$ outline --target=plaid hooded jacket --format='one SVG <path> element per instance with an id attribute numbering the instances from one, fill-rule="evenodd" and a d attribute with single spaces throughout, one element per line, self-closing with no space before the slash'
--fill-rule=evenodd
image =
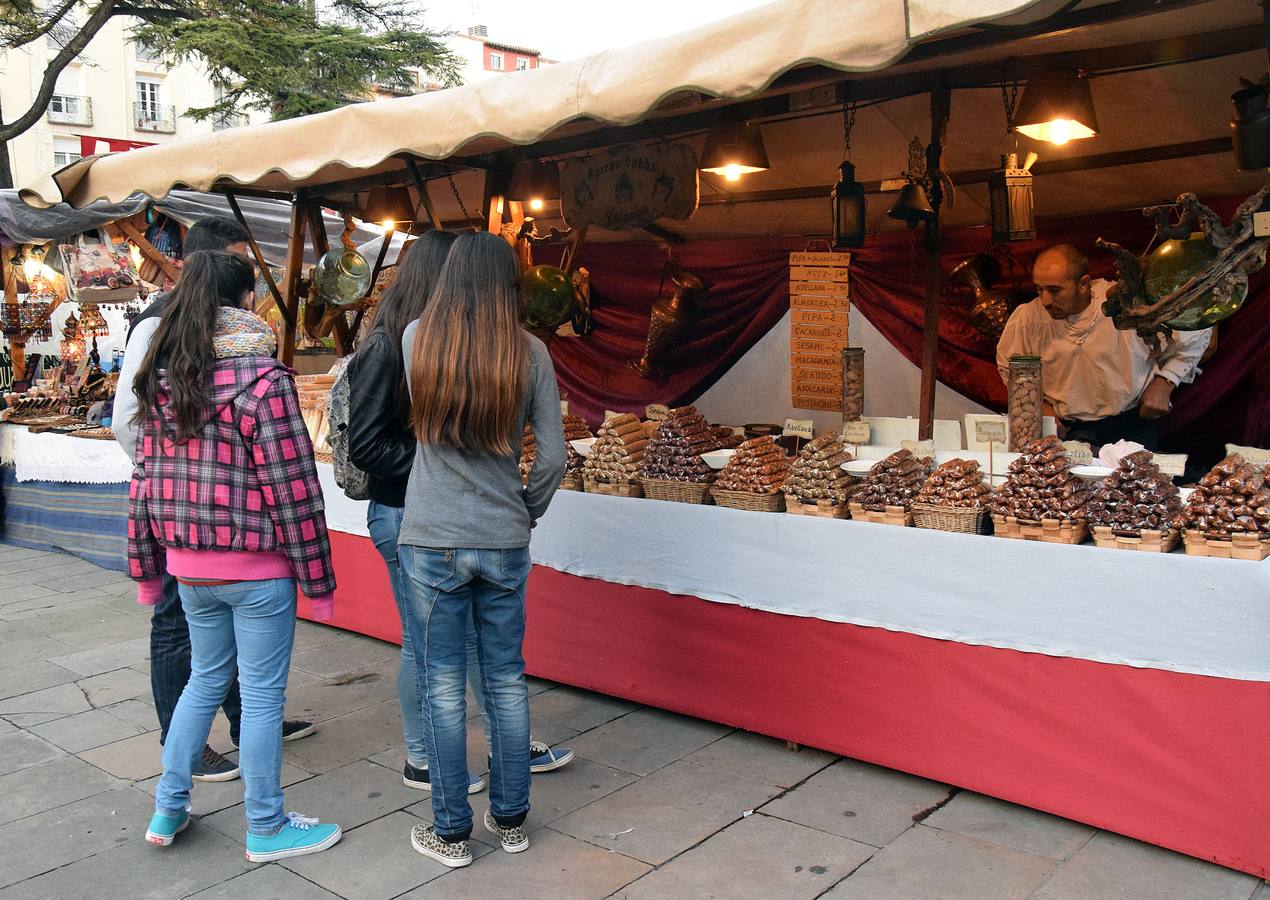
<path id="1" fill-rule="evenodd" d="M 167 379 L 161 375 L 158 413 L 151 411 L 143 426 L 130 487 L 128 546 L 130 576 L 140 582 L 164 573 L 164 548 L 283 553 L 288 559 L 302 593 L 314 598 L 333 593 L 335 584 L 321 490 L 292 375 L 281 363 L 265 357 L 237 357 L 217 360 L 212 381 L 211 402 L 205 407 L 197 437 L 178 442 L 167 416 Z"/>

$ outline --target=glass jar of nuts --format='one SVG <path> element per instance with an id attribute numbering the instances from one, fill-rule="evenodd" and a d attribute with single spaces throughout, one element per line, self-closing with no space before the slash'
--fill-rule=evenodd
<path id="1" fill-rule="evenodd" d="M 847 347 L 842 350 L 842 413 L 844 422 L 859 421 L 863 416 L 864 384 L 864 348 Z"/>
<path id="2" fill-rule="evenodd" d="M 1040 356 L 1010 356 L 1007 385 L 1008 399 L 1008 416 L 1010 431 L 1009 448 L 1011 452 L 1020 452 L 1027 443 L 1042 436 L 1042 364 Z"/>

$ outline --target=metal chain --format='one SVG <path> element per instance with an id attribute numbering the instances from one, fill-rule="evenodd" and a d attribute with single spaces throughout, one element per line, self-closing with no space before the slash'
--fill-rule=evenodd
<path id="1" fill-rule="evenodd" d="M 463 202 L 452 174 L 452 169 L 447 166 L 446 174 L 450 186 L 457 202 L 466 222 L 473 222 L 473 217 L 469 212 Z"/>
<path id="2" fill-rule="evenodd" d="M 849 160 L 851 147 L 850 137 L 855 123 L 858 105 L 858 101 L 844 103 L 843 108 L 844 157 Z"/>
<path id="3" fill-rule="evenodd" d="M 1019 82 L 1016 80 L 1012 82 L 1003 82 L 1001 86 L 1006 119 L 1007 133 L 1014 133 L 1014 120 L 1019 90 Z"/>

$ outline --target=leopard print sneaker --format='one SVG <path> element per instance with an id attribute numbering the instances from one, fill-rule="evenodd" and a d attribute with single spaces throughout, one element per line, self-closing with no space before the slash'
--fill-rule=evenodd
<path id="1" fill-rule="evenodd" d="M 504 826 L 497 823 L 488 809 L 484 816 L 484 824 L 486 829 L 500 839 L 503 849 L 509 853 L 518 853 L 527 850 L 529 846 L 529 840 L 522 824 L 518 826 Z"/>
<path id="2" fill-rule="evenodd" d="M 451 842 L 443 840 L 431 826 L 421 824 L 413 827 L 411 831 L 411 844 L 416 851 L 448 867 L 457 868 L 471 865 L 473 858 L 468 840 Z"/>

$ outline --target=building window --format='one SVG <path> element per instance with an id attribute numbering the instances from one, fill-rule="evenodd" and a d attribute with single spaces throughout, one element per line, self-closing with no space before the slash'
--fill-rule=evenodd
<path id="1" fill-rule="evenodd" d="M 158 118 L 160 105 L 159 98 L 160 85 L 156 82 L 148 81 L 137 81 L 137 108 L 139 116 L 146 115 L 153 120 Z"/>
<path id="2" fill-rule="evenodd" d="M 82 158 L 80 151 L 80 145 L 78 141 L 68 141 L 54 140 L 53 150 L 54 167 L 59 169 L 72 163 Z"/>
<path id="3" fill-rule="evenodd" d="M 517 71 L 526 71 L 529 67 L 529 62 L 527 58 L 522 57 L 518 57 L 515 62 L 515 67 Z"/>
<path id="4" fill-rule="evenodd" d="M 502 53 L 490 52 L 489 57 L 489 68 L 493 70 L 503 70 L 504 66 Z"/>

